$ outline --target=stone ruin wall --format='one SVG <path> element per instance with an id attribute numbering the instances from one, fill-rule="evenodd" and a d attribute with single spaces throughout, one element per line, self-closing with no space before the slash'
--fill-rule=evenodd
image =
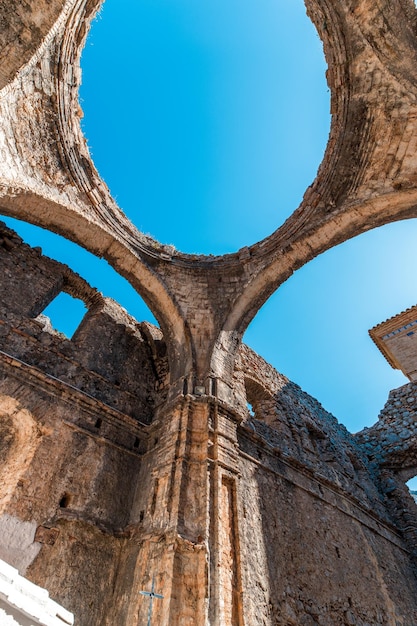
<path id="1" fill-rule="evenodd" d="M 252 598 L 253 623 L 261 605 L 266 619 L 273 624 L 389 624 L 414 623 L 416 617 L 411 602 L 408 607 L 402 604 L 407 595 L 413 596 L 414 578 L 408 554 L 386 509 L 384 498 L 378 487 L 378 473 L 372 471 L 365 455 L 352 436 L 314 400 L 294 384 L 281 378 L 281 389 L 275 396 L 275 412 L 267 418 L 267 422 L 252 420 L 242 428 L 241 441 L 245 509 L 242 514 L 245 521 L 243 529 L 248 546 L 254 544 L 267 565 L 268 585 L 263 588 L 258 568 L 258 577 L 247 588 L 256 590 Z M 258 446 L 255 455 L 253 435 L 250 447 L 246 442 L 248 426 L 258 436 Z M 254 562 L 250 562 L 246 574 L 253 577 Z M 251 504 L 255 493 L 255 505 Z"/>
<path id="2" fill-rule="evenodd" d="M 293 625 L 413 626 L 417 624 L 416 561 L 416 507 L 404 483 L 415 473 L 413 386 L 394 391 L 376 426 L 353 437 L 315 401 L 240 343 L 246 328 L 266 300 L 292 273 L 322 252 L 374 227 L 417 216 L 417 12 L 413 0 L 305 0 L 306 9 L 317 29 L 326 58 L 332 120 L 328 145 L 317 175 L 293 214 L 268 238 L 223 257 L 185 255 L 140 233 L 121 211 L 93 165 L 79 122 L 80 55 L 90 24 L 103 0 L 6 0 L 0 4 L 0 208 L 2 213 L 51 229 L 107 260 L 142 296 L 158 320 L 161 330 L 136 322 L 117 305 L 99 294 L 69 269 L 28 248 L 7 229 L 1 232 L 0 387 L 0 507 L 1 555 L 75 614 L 78 626 L 133 626 L 146 623 L 149 604 L 139 591 L 155 586 L 165 597 L 154 603 L 154 621 L 162 625 L 262 626 Z M 85 301 L 88 311 L 71 341 L 53 332 L 41 312 L 61 290 Z"/>
<path id="3" fill-rule="evenodd" d="M 377 424 L 354 437 L 314 400 L 243 345 L 235 368 L 230 405 L 214 397 L 169 393 L 166 352 L 161 332 L 147 324 L 139 324 L 115 303 L 104 298 L 69 269 L 23 244 L 17 236 L 4 227 L 1 231 L 0 259 L 2 280 L 0 368 L 1 417 L 0 462 L 0 555 L 74 613 L 78 626 L 119 626 L 145 623 L 148 607 L 138 592 L 147 586 L 151 570 L 169 602 L 154 603 L 155 617 L 162 624 L 191 624 L 200 610 L 210 624 L 238 625 L 408 625 L 417 623 L 417 587 L 411 526 L 417 527 L 417 510 L 403 483 L 415 472 L 413 418 L 417 405 L 414 383 L 393 392 Z M 71 341 L 52 331 L 40 313 L 62 289 L 84 300 L 89 309 Z M 187 440 L 193 437 L 200 441 L 191 458 L 187 456 Z M 197 511 L 192 524 L 181 514 L 184 507 Z M 210 512 L 207 519 L 198 510 L 204 501 Z M 206 433 L 203 417 L 208 406 L 209 428 Z M 400 503 L 395 488 L 405 495 Z"/>

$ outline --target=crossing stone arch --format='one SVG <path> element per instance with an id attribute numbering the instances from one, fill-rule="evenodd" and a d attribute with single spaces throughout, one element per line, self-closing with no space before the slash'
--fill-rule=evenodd
<path id="1" fill-rule="evenodd" d="M 417 47 L 414 35 L 417 21 L 413 0 L 370 3 L 353 1 L 329 3 L 324 0 L 306 0 L 306 8 L 321 37 L 328 66 L 327 78 L 331 94 L 332 125 L 326 152 L 315 181 L 307 190 L 300 205 L 281 227 L 261 242 L 220 258 L 183 254 L 140 233 L 121 212 L 94 167 L 79 124 L 78 88 L 80 81 L 79 60 L 92 17 L 101 5 L 101 0 L 69 0 L 65 3 L 48 3 L 48 11 L 41 10 L 43 23 L 37 26 L 39 3 L 30 3 L 18 11 L 20 23 L 4 35 L 17 52 L 22 44 L 21 32 L 27 27 L 37 33 L 19 57 L 28 61 L 5 70 L 0 100 L 2 123 L 2 158 L 0 166 L 0 208 L 4 213 L 49 228 L 107 259 L 119 273 L 127 278 L 153 311 L 166 337 L 173 380 L 193 374 L 200 383 L 219 366 L 225 340 L 233 355 L 249 322 L 272 293 L 299 267 L 329 248 L 376 226 L 417 215 L 416 124 L 417 114 L 415 74 Z M 219 369 L 226 380 L 231 374 L 231 356 Z"/>
<path id="2" fill-rule="evenodd" d="M 7 310 L 2 323 L 8 338 L 2 353 L 2 393 L 29 407 L 21 431 L 43 435 L 31 461 L 21 450 L 11 419 L 3 426 L 10 445 L 7 454 L 26 471 L 20 485 L 11 484 L 5 527 L 16 512 L 22 530 L 39 551 L 26 562 L 31 580 L 44 581 L 87 625 L 146 621 L 147 611 L 139 592 L 154 587 L 164 596 L 157 618 L 163 625 L 191 621 L 201 624 L 296 623 L 324 615 L 327 623 L 416 623 L 417 522 L 406 500 L 404 477 L 417 466 L 416 434 L 402 418 L 388 414 L 374 427 L 353 437 L 315 401 L 240 345 L 243 333 L 264 302 L 294 271 L 329 248 L 380 225 L 417 216 L 417 165 L 416 8 L 411 0 L 306 0 L 306 8 L 322 40 L 327 61 L 332 120 L 328 146 L 316 178 L 293 214 L 269 237 L 235 253 L 217 257 L 183 254 L 144 235 L 122 213 L 95 169 L 79 125 L 80 54 L 92 18 L 102 0 L 3 2 L 0 67 L 0 210 L 6 214 L 49 228 L 104 258 L 133 285 L 157 317 L 163 334 L 137 324 L 104 300 L 87 320 L 94 328 L 91 354 L 77 357 L 77 338 L 68 342 L 47 334 L 27 312 Z M 138 419 L 135 388 L 121 389 L 111 370 L 133 351 L 114 349 L 119 333 L 140 343 L 139 359 L 129 370 L 128 380 L 148 372 Z M 28 252 L 19 242 L 14 270 L 24 274 Z M 250 417 L 245 401 L 262 401 L 266 410 Z M 14 253 L 7 235 L 1 242 L 3 256 Z M 101 360 L 100 372 L 87 369 Z M 328 575 L 325 587 L 317 573 Z M 358 562 L 367 586 L 358 576 Z M 78 338 L 86 335 L 86 323 Z"/>

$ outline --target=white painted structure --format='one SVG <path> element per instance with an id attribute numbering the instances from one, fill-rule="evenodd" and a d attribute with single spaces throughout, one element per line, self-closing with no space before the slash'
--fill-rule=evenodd
<path id="1" fill-rule="evenodd" d="M 19 574 L 19 571 L 0 559 L 0 626 L 73 626 L 75 616 L 50 598 L 48 591 L 34 584 Z"/>

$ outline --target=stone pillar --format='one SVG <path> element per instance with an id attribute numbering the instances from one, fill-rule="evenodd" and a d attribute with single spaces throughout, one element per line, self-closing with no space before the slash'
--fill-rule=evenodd
<path id="1" fill-rule="evenodd" d="M 131 606 L 126 624 L 136 625 L 145 624 L 149 605 L 149 597 L 140 594 L 141 590 L 150 591 L 154 579 L 156 593 L 162 594 L 164 598 L 154 600 L 153 608 L 154 622 L 163 626 L 207 624 L 208 588 L 208 477 L 207 468 L 208 426 L 210 407 L 205 397 L 179 396 L 160 410 L 150 432 L 151 448 L 145 457 L 132 519 L 133 532 L 140 544 L 131 598 Z"/>
<path id="2" fill-rule="evenodd" d="M 238 516 L 239 483 L 237 443 L 236 431 L 239 418 L 221 403 L 213 398 L 210 425 L 209 471 L 210 479 L 210 531 L 209 535 L 210 557 L 210 590 L 209 623 L 225 626 L 243 626 L 242 603 L 242 587 L 240 565 L 240 554 Z"/>
<path id="3" fill-rule="evenodd" d="M 179 396 L 160 411 L 150 433 L 154 446 L 147 454 L 139 483 L 143 488 L 136 499 L 132 522 L 133 533 L 140 545 L 136 557 L 135 572 L 127 624 L 134 626 L 146 623 L 150 598 L 139 592 L 151 590 L 154 579 L 155 592 L 165 597 L 153 601 L 153 621 L 161 626 L 187 626 L 202 625 L 243 626 L 238 518 L 239 476 L 236 432 L 239 419 L 213 396 Z"/>

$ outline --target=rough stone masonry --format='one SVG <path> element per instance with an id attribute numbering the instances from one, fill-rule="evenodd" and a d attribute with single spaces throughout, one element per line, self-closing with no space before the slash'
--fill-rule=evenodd
<path id="1" fill-rule="evenodd" d="M 53 230 L 105 258 L 137 289 L 157 318 L 161 329 L 135 320 L 66 267 L 26 246 L 15 233 L 2 226 L 0 236 L 1 290 L 0 327 L 0 556 L 73 613 L 78 626 L 138 626 L 147 622 L 148 600 L 139 591 L 154 589 L 164 597 L 154 602 L 154 620 L 158 625 L 280 626 L 417 626 L 417 510 L 404 482 L 417 473 L 415 382 L 392 393 L 375 427 L 352 436 L 314 400 L 241 343 L 243 333 L 262 304 L 292 273 L 316 255 L 349 238 L 391 221 L 417 216 L 417 12 L 413 0 L 306 0 L 306 8 L 323 42 L 331 100 L 332 123 L 328 146 L 317 177 L 293 215 L 266 240 L 223 257 L 186 256 L 139 233 L 116 205 L 94 167 L 79 126 L 79 57 L 92 18 L 101 0 L 4 0 L 0 7 L 0 212 Z M 62 290 L 83 301 L 88 310 L 71 341 L 53 330 L 42 311 Z"/>

